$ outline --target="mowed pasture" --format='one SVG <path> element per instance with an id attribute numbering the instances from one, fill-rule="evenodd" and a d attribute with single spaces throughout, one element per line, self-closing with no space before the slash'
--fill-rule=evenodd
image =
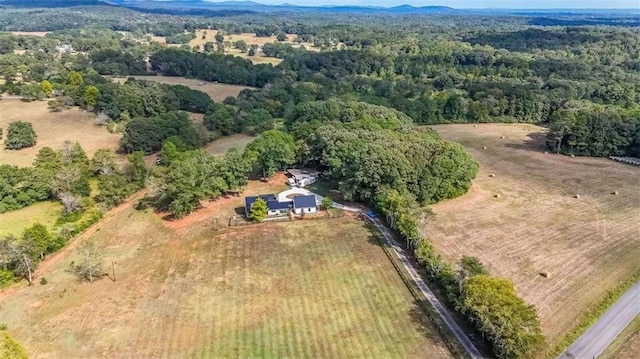
<path id="1" fill-rule="evenodd" d="M 62 203 L 50 201 L 48 202 L 39 202 L 18 210 L 6 212 L 0 214 L 0 237 L 10 234 L 20 236 L 24 230 L 35 223 L 40 223 L 51 229 L 62 211 Z"/>
<path id="2" fill-rule="evenodd" d="M 0 104 L 0 126 L 3 130 L 3 138 L 6 138 L 8 124 L 15 121 L 25 121 L 31 123 L 37 136 L 37 142 L 35 146 L 19 150 L 10 150 L 4 149 L 4 141 L 2 141 L 0 152 L 0 164 L 6 164 L 22 166 L 30 166 L 41 148 L 49 146 L 54 149 L 62 148 L 64 141 L 79 142 L 88 155 L 92 157 L 97 149 L 108 148 L 117 151 L 120 135 L 109 133 L 105 127 L 97 126 L 94 121 L 95 115 L 81 110 L 77 108 L 73 108 L 59 112 L 51 112 L 47 107 L 47 101 L 24 102 L 18 99 L 1 99 Z"/>
<path id="3" fill-rule="evenodd" d="M 450 354 L 420 309 L 363 222 L 350 217 L 322 220 L 273 223 L 215 230 L 211 216 L 177 230 L 168 226 L 159 214 L 137 211 L 128 205 L 120 207 L 94 230 L 75 241 L 94 240 L 103 248 L 105 268 L 110 272 L 114 262 L 116 282 L 106 278 L 91 284 L 78 282 L 68 271 L 69 263 L 78 259 L 73 250 L 66 250 L 43 266 L 48 284 L 21 288 L 1 299 L 0 322 L 6 323 L 17 340 L 23 344 L 33 358 L 98 357 L 125 358 L 135 357 L 154 358 L 217 358 L 230 357 L 253 358 L 449 358 Z"/>
<path id="4" fill-rule="evenodd" d="M 210 82 L 200 80 L 181 77 L 169 76 L 129 76 L 139 80 L 155 81 L 160 83 L 172 85 L 181 85 L 207 93 L 215 102 L 221 102 L 228 97 L 237 97 L 239 93 L 243 90 L 251 87 Z M 111 79 L 117 82 L 122 83 L 126 82 L 127 78 L 113 78 Z"/>
<path id="5" fill-rule="evenodd" d="M 204 146 L 205 150 L 213 154 L 217 155 L 221 155 L 225 154 L 228 150 L 234 148 L 241 152 L 242 152 L 249 143 L 255 139 L 255 137 L 250 135 L 242 134 L 232 134 L 234 135 L 225 136 L 215 140 Z"/>
<path id="6" fill-rule="evenodd" d="M 480 162 L 480 171 L 469 192 L 461 197 L 433 205 L 436 217 L 427 224 L 426 231 L 438 250 L 452 261 L 464 255 L 478 256 L 494 274 L 513 280 L 519 294 L 537 309 L 550 348 L 559 341 L 564 333 L 575 325 L 583 313 L 597 304 L 606 292 L 640 269 L 640 168 L 601 158 L 572 157 L 545 153 L 543 128 L 524 124 L 477 124 L 432 126 L 446 139 L 460 143 Z M 549 272 L 549 278 L 542 277 L 541 272 Z"/>

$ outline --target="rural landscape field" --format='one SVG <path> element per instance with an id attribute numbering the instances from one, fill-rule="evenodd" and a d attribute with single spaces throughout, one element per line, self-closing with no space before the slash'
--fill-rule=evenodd
<path id="1" fill-rule="evenodd" d="M 16 121 L 26 121 L 31 123 L 38 138 L 36 145 L 19 151 L 0 149 L 0 164 L 8 164 L 22 166 L 30 166 L 41 148 L 48 147 L 59 149 L 64 145 L 65 141 L 78 142 L 82 146 L 89 156 L 93 155 L 97 149 L 106 148 L 116 151 L 121 135 L 109 133 L 106 128 L 96 125 L 94 121 L 95 115 L 76 108 L 72 108 L 61 112 L 53 112 L 49 110 L 46 101 L 24 102 L 18 99 L 9 98 L 0 100 L 0 128 L 6 129 L 9 123 Z"/>
<path id="2" fill-rule="evenodd" d="M 222 102 L 226 98 L 230 96 L 235 97 L 243 90 L 250 87 L 245 86 L 231 85 L 227 84 L 215 83 L 194 79 L 189 79 L 181 77 L 167 76 L 131 76 L 138 80 L 154 81 L 165 84 L 174 85 L 181 85 L 189 87 L 193 89 L 201 91 L 207 94 L 213 100 L 217 102 Z M 119 77 L 112 80 L 122 83 L 126 81 L 128 77 L 126 78 Z"/>
<path id="3" fill-rule="evenodd" d="M 445 138 L 462 144 L 480 162 L 480 171 L 469 192 L 461 197 L 433 205 L 436 216 L 426 227 L 426 232 L 437 248 L 452 260 L 464 255 L 476 255 L 496 274 L 511 279 L 527 302 L 536 306 L 548 341 L 551 346 L 573 326 L 584 312 L 599 302 L 603 294 L 640 270 L 640 168 L 604 159 L 571 157 L 547 153 L 543 143 L 545 130 L 537 126 L 522 124 L 435 125 L 433 128 Z M 548 278 L 541 276 L 548 271 Z"/>
<path id="4" fill-rule="evenodd" d="M 420 310 L 372 235 L 361 221 L 348 217 L 334 219 L 215 229 L 212 222 L 213 212 L 203 218 L 188 218 L 188 226 L 167 227 L 161 217 L 152 213 L 135 211 L 130 204 L 124 204 L 95 229 L 80 237 L 66 250 L 51 258 L 39 275 L 47 277 L 47 286 L 25 287 L 3 299 L 0 320 L 11 328 L 14 335 L 35 358 L 81 357 L 308 357 L 342 358 L 347 357 L 418 357 L 427 352 L 431 358 L 449 358 L 450 354 Z M 83 241 L 94 241 L 104 248 L 106 262 L 115 267 L 115 282 L 106 277 L 92 284 L 82 284 L 66 270 L 76 257 L 71 249 Z M 271 187 L 258 183 L 255 189 L 250 184 L 249 191 L 281 188 L 276 183 Z"/>

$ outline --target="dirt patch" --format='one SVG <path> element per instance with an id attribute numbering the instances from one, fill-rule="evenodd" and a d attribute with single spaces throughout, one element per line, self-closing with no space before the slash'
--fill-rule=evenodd
<path id="1" fill-rule="evenodd" d="M 445 125 L 433 127 L 446 139 L 461 143 L 480 163 L 480 171 L 467 195 L 432 206 L 437 216 L 425 228 L 438 250 L 451 260 L 456 260 L 463 255 L 477 256 L 487 265 L 493 274 L 511 279 L 525 300 L 536 307 L 549 345 L 553 346 L 587 309 L 599 302 L 605 292 L 614 287 L 640 267 L 640 168 L 621 164 L 606 159 L 571 157 L 545 153 L 543 128 L 520 124 L 481 124 L 476 127 L 472 125 Z M 549 272 L 548 278 L 541 276 L 541 272 Z M 618 196 L 612 195 L 612 191 L 620 191 Z"/>
<path id="2" fill-rule="evenodd" d="M 37 136 L 37 145 L 17 151 L 4 149 L 4 144 L 0 150 L 0 164 L 8 164 L 22 166 L 30 166 L 35 158 L 38 151 L 42 148 L 47 146 L 56 149 L 62 148 L 64 141 L 79 142 L 90 158 L 99 148 L 107 148 L 116 151 L 121 135 L 109 133 L 106 128 L 95 125 L 94 120 L 94 115 L 76 108 L 57 112 L 52 112 L 48 110 L 46 101 L 24 102 L 17 99 L 1 99 L 0 104 L 0 125 L 6 137 L 6 130 L 10 122 L 17 121 L 24 121 L 32 123 Z"/>

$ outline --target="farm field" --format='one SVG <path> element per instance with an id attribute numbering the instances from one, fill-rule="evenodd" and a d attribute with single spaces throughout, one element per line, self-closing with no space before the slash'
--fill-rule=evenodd
<path id="1" fill-rule="evenodd" d="M 235 97 L 243 90 L 251 87 L 244 86 L 207 82 L 202 80 L 183 78 L 185 77 L 161 76 L 129 76 L 141 80 L 154 81 L 165 84 L 186 86 L 206 93 L 216 102 L 222 102 L 225 98 L 230 96 Z M 122 83 L 126 82 L 127 78 L 113 78 L 111 79 L 117 82 Z"/>
<path id="2" fill-rule="evenodd" d="M 234 148 L 238 149 L 241 153 L 245 148 L 255 137 L 250 135 L 242 134 L 232 134 L 234 135 L 225 136 L 215 140 L 205 145 L 204 149 L 212 154 L 221 155 L 225 154 L 229 149 Z"/>
<path id="3" fill-rule="evenodd" d="M 108 148 L 115 151 L 118 147 L 120 135 L 110 133 L 103 127 L 96 126 L 93 119 L 94 115 L 75 108 L 58 112 L 52 112 L 48 110 L 46 101 L 24 102 L 18 99 L 1 99 L 0 104 L 0 125 L 6 137 L 6 130 L 10 122 L 17 121 L 31 122 L 38 138 L 35 146 L 16 151 L 4 149 L 4 144 L 0 150 L 0 164 L 6 164 L 22 166 L 30 166 L 41 148 L 48 146 L 54 149 L 58 149 L 62 147 L 65 141 L 78 142 L 90 157 L 100 148 Z"/>
<path id="4" fill-rule="evenodd" d="M 431 126 L 446 139 L 461 143 L 480 163 L 480 171 L 470 191 L 461 197 L 433 205 L 436 216 L 426 227 L 426 231 L 439 251 L 453 261 L 465 255 L 478 256 L 493 274 L 509 278 L 526 301 L 536 307 L 549 347 L 553 347 L 587 310 L 600 301 L 606 292 L 640 269 L 640 168 L 600 158 L 576 158 L 544 153 L 544 128 L 523 124 L 480 124 L 476 127 L 467 124 Z M 541 277 L 540 272 L 549 272 L 549 278 Z"/>
<path id="5" fill-rule="evenodd" d="M 262 225 L 214 229 L 211 217 L 187 217 L 188 226 L 175 227 L 156 214 L 134 210 L 130 204 L 122 207 L 99 224 L 99 229 L 90 231 L 71 244 L 76 247 L 79 241 L 94 240 L 103 248 L 105 264 L 114 262 L 116 283 L 106 277 L 92 284 L 79 283 L 67 270 L 70 262 L 78 259 L 74 251 L 66 250 L 50 260 L 41 276 L 46 276 L 49 284 L 20 288 L 1 299 L 0 322 L 6 323 L 14 336 L 34 358 L 85 357 L 196 357 L 343 358 L 347 357 L 370 358 L 398 357 L 413 358 L 449 358 L 450 354 L 413 299 L 380 247 L 371 241 L 371 234 L 361 221 L 348 217 L 325 220 L 271 223 Z M 250 182 L 249 192 L 276 192 L 280 181 L 272 183 Z"/>
<path id="6" fill-rule="evenodd" d="M 603 353 L 599 358 L 604 359 L 615 359 L 636 358 L 640 357 L 640 316 L 637 316 L 629 325 Z"/>
<path id="7" fill-rule="evenodd" d="M 44 37 L 51 32 L 48 31 L 40 32 L 34 32 L 16 31 L 12 31 L 11 34 L 18 36 L 29 36 Z"/>
<path id="8" fill-rule="evenodd" d="M 51 201 L 49 202 L 42 202 L 36 203 L 21 209 L 0 214 L 0 237 L 9 234 L 13 234 L 17 236 L 21 235 L 25 228 L 29 227 L 37 222 L 47 226 L 48 228 L 52 228 L 59 216 L 63 206 L 58 202 Z"/>

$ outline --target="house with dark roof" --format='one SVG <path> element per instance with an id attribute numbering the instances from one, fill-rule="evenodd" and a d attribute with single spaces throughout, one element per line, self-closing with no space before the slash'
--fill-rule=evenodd
<path id="1" fill-rule="evenodd" d="M 268 212 L 267 216 L 282 216 L 288 214 L 291 209 L 296 214 L 314 213 L 318 212 L 318 206 L 314 195 L 306 195 L 293 197 L 293 200 L 283 201 L 279 201 L 275 195 L 271 194 L 264 194 L 257 196 L 251 196 L 245 197 L 245 215 L 248 217 L 252 206 L 259 197 L 267 203 Z"/>
<path id="2" fill-rule="evenodd" d="M 293 197 L 293 209 L 295 214 L 317 213 L 318 209 L 318 206 L 316 202 L 316 198 L 315 195 L 304 195 L 302 196 L 297 196 Z"/>

